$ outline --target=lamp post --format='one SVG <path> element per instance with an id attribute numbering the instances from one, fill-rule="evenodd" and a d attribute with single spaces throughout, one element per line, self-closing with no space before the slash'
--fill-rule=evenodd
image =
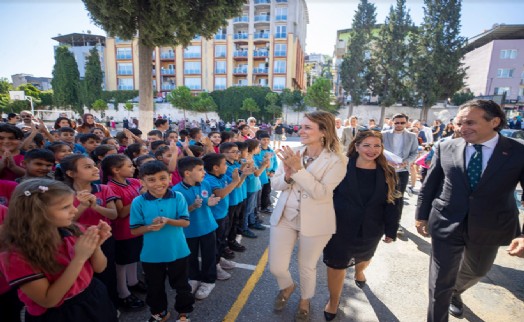
<path id="1" fill-rule="evenodd" d="M 35 116 L 34 111 L 34 107 L 33 100 L 31 96 L 25 96 L 25 99 L 29 101 L 30 101 L 31 107 L 31 112 L 33 116 Z"/>

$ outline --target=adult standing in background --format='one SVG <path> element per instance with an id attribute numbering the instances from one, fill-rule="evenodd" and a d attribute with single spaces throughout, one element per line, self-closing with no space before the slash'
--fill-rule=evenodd
<path id="1" fill-rule="evenodd" d="M 518 183 L 524 186 L 524 143 L 505 137 L 498 133 L 505 125 L 506 117 L 499 105 L 492 101 L 484 100 L 471 100 L 460 106 L 456 119 L 456 129 L 463 137 L 440 142 L 437 147 L 431 163 L 431 167 L 420 191 L 416 213 L 416 226 L 419 233 L 426 237 L 432 236 L 432 249 L 429 273 L 429 303 L 427 321 L 448 321 L 448 313 L 460 318 L 463 314 L 463 305 L 461 294 L 474 285 L 488 273 L 496 257 L 499 246 L 511 244 L 508 250 L 511 256 L 524 253 L 524 235 L 521 235 L 518 217 L 519 213 L 514 197 L 514 191 Z"/>
<path id="2" fill-rule="evenodd" d="M 247 120 L 247 124 L 249 127 L 249 137 L 252 138 L 256 138 L 256 133 L 259 129 L 260 128 L 256 125 L 257 121 L 254 117 L 249 117 Z"/>
<path id="3" fill-rule="evenodd" d="M 282 140 L 282 136 L 286 133 L 284 133 L 285 129 L 281 118 L 277 118 L 273 127 L 274 134 L 273 139 L 273 148 L 276 149 L 280 149 Z"/>
<path id="4" fill-rule="evenodd" d="M 91 133 L 92 128 L 98 128 L 102 129 L 103 132 L 105 137 L 110 137 L 110 134 L 106 127 L 103 124 L 97 123 L 95 121 L 93 114 L 87 113 L 85 113 L 82 118 L 82 125 L 78 126 L 76 130 L 80 134 L 86 134 Z"/>
<path id="5" fill-rule="evenodd" d="M 271 182 L 273 190 L 280 190 L 281 194 L 271 216 L 270 222 L 269 267 L 272 274 L 276 277 L 280 291 L 275 299 L 274 308 L 277 312 L 282 310 L 296 287 L 289 271 L 290 260 L 295 244 L 298 239 L 298 259 L 300 279 L 301 300 L 294 321 L 310 321 L 310 301 L 315 292 L 317 263 L 324 247 L 336 231 L 336 222 L 333 201 L 333 191 L 343 178 L 346 172 L 346 159 L 340 152 L 340 144 L 335 129 L 335 119 L 332 114 L 324 111 L 316 111 L 304 115 L 299 133 L 303 146 L 295 151 L 285 145 L 278 155 L 282 162 Z"/>
<path id="6" fill-rule="evenodd" d="M 364 272 L 371 260 L 383 235 L 385 234 L 384 242 L 389 243 L 395 240 L 398 226 L 398 214 L 394 203 L 397 195 L 396 188 L 396 174 L 394 168 L 388 164 L 383 152 L 382 133 L 375 131 L 367 130 L 360 132 L 350 145 L 347 155 L 349 159 L 346 176 L 334 191 L 334 207 L 336 215 L 337 230 L 324 249 L 323 261 L 327 266 L 327 276 L 330 299 L 324 310 L 325 320 L 330 321 L 336 317 L 347 268 L 355 264 L 355 274 L 354 279 L 357 286 L 363 288 L 366 282 Z"/>
<path id="7" fill-rule="evenodd" d="M 351 116 L 350 119 L 350 124 L 349 126 L 344 128 L 341 139 L 341 143 L 344 149 L 344 151 L 347 151 L 350 144 L 355 138 L 358 134 L 359 130 L 358 123 L 358 118 L 355 116 Z"/>
<path id="8" fill-rule="evenodd" d="M 342 125 L 342 120 L 340 118 L 336 118 L 335 120 L 335 124 L 337 136 L 340 140 L 342 137 L 342 136 L 344 128 Z"/>
<path id="9" fill-rule="evenodd" d="M 401 218 L 404 204 L 403 195 L 406 190 L 409 178 L 409 174 L 410 164 L 415 161 L 418 154 L 418 142 L 417 135 L 406 130 L 408 118 L 405 114 L 400 113 L 393 116 L 393 129 L 383 132 L 384 148 L 398 156 L 402 159 L 402 162 L 398 164 L 393 164 L 396 170 L 398 177 L 397 191 L 400 191 L 400 196 L 395 201 L 398 211 L 398 215 L 399 223 Z M 402 235 L 404 232 L 400 225 L 397 233 Z"/>

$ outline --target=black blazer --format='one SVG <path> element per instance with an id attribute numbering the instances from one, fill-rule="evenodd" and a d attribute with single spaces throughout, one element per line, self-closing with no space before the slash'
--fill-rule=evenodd
<path id="1" fill-rule="evenodd" d="M 430 233 L 433 238 L 445 239 L 455 232 L 461 223 L 465 222 L 469 240 L 476 244 L 497 246 L 509 244 L 512 239 L 520 233 L 517 204 L 514 196 L 514 192 L 519 181 L 524 187 L 524 143 L 499 135 L 499 140 L 475 191 L 470 191 L 465 162 L 465 149 L 467 144 L 462 138 L 441 142 L 435 152 L 430 169 L 419 194 L 416 216 L 417 220 L 428 220 Z"/>
<path id="2" fill-rule="evenodd" d="M 334 204 L 336 216 L 337 231 L 339 227 L 345 227 L 343 231 L 348 234 L 351 239 L 356 239 L 360 229 L 362 229 L 362 239 L 368 239 L 379 238 L 385 235 L 395 240 L 398 227 L 398 212 L 394 204 L 387 203 L 387 186 L 383 169 L 379 166 L 377 166 L 375 190 L 372 196 L 368 202 L 364 203 L 360 197 L 359 188 L 356 172 L 356 161 L 354 158 L 349 160 L 347 167 L 347 173 L 345 177 L 334 191 Z"/>

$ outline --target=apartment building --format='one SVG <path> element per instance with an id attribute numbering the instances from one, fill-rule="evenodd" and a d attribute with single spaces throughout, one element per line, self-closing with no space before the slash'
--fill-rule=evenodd
<path id="1" fill-rule="evenodd" d="M 228 21 L 228 26 L 218 31 L 211 40 L 197 36 L 186 48 L 165 46 L 155 48 L 151 55 L 152 81 L 153 88 L 163 97 L 179 85 L 185 85 L 195 92 L 221 90 L 231 86 L 266 86 L 275 91 L 280 91 L 285 88 L 305 90 L 304 55 L 305 49 L 306 27 L 309 21 L 306 0 L 248 0 L 243 7 L 242 14 Z M 105 69 L 107 90 L 123 90 L 138 89 L 138 52 L 137 39 L 128 41 L 117 38 L 108 37 L 106 43 L 106 62 Z"/>
<path id="2" fill-rule="evenodd" d="M 524 25 L 506 25 L 502 24 L 493 26 L 493 28 L 469 39 L 468 43 L 466 47 L 467 52 L 464 58 L 464 65 L 468 67 L 465 81 L 466 85 L 474 95 L 479 96 L 505 95 L 506 103 L 524 102 Z"/>

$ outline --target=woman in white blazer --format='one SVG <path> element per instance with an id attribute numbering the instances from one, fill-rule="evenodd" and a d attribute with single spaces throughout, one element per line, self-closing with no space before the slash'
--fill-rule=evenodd
<path id="1" fill-rule="evenodd" d="M 299 266 L 301 298 L 295 318 L 296 321 L 309 321 L 310 299 L 314 296 L 316 281 L 316 266 L 323 249 L 336 230 L 336 222 L 333 201 L 333 191 L 346 175 L 346 157 L 342 155 L 339 141 L 335 128 L 335 119 L 332 114 L 322 111 L 316 111 L 304 115 L 299 133 L 303 146 L 295 150 L 285 146 L 277 154 L 282 161 L 271 183 L 273 189 L 282 191 L 270 220 L 271 226 L 269 252 L 269 265 L 271 273 L 276 277 L 280 290 L 274 302 L 276 312 L 282 310 L 296 287 L 289 271 L 289 264 L 293 249 L 297 239 L 299 244 L 298 257 Z"/>

